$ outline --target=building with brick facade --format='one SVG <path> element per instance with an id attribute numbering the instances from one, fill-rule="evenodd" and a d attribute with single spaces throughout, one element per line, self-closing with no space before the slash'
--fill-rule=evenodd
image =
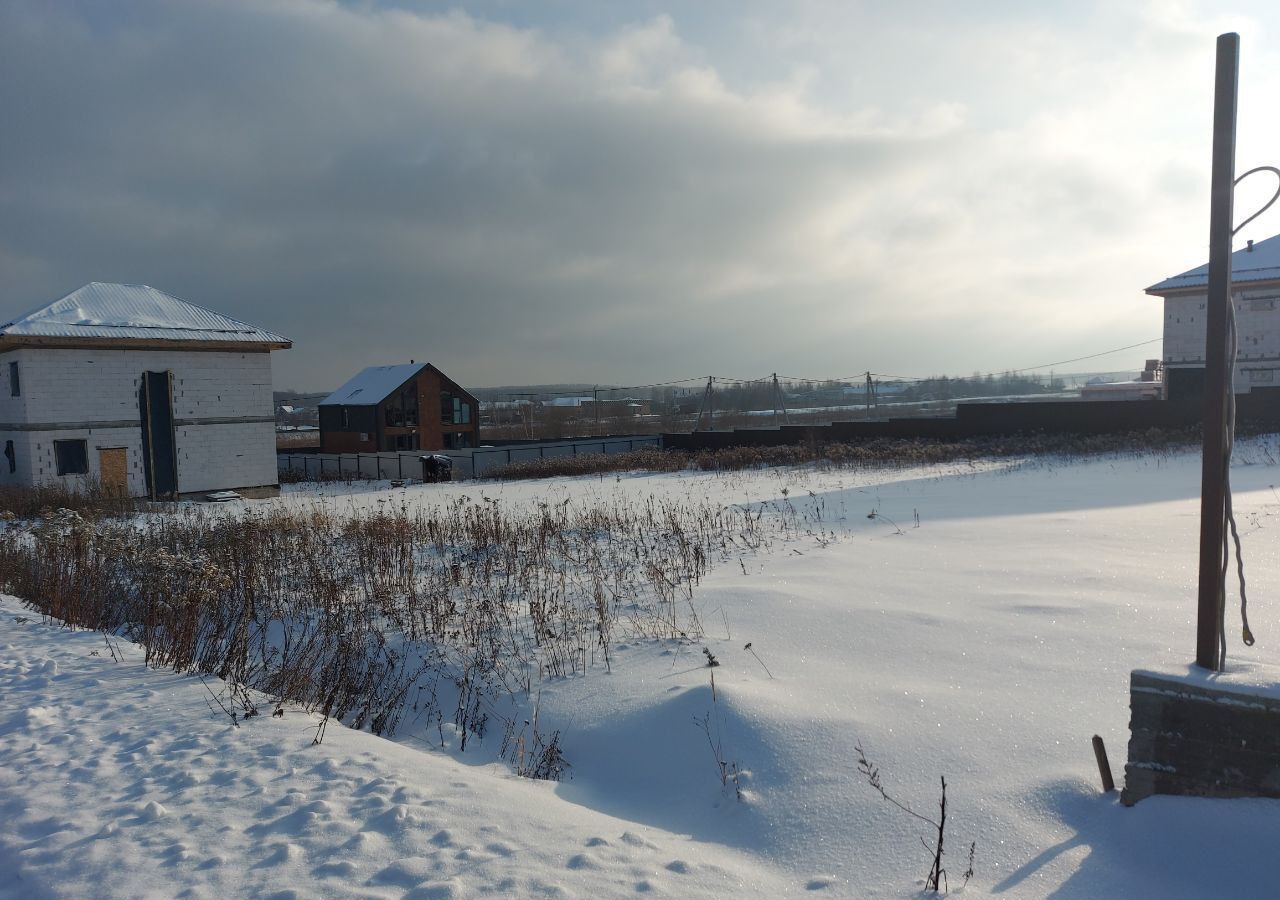
<path id="1" fill-rule="evenodd" d="M 1280 239 L 1280 235 L 1256 243 L 1250 240 L 1244 248 L 1232 254 L 1232 298 L 1238 341 L 1234 388 L 1237 394 L 1280 388 Z M 1145 293 L 1162 298 L 1164 303 L 1163 366 L 1167 399 L 1176 400 L 1203 394 L 1205 376 L 1206 311 L 1208 288 L 1208 263 L 1148 287 Z"/>
<path id="2" fill-rule="evenodd" d="M 160 499 L 228 490 L 265 494 L 278 491 L 270 351 L 292 346 L 286 338 L 195 305 L 146 285 L 94 283 L 0 326 L 0 469 L 0 484 L 27 486 L 58 483 L 77 489 L 93 483 L 133 496 Z"/>
<path id="3" fill-rule="evenodd" d="M 412 362 L 408 364 L 369 367 L 363 370 L 322 401 L 319 406 L 319 424 L 321 435 L 321 453 L 348 453 L 411 450 L 461 449 L 478 446 L 479 405 L 477 399 L 430 364 Z"/>

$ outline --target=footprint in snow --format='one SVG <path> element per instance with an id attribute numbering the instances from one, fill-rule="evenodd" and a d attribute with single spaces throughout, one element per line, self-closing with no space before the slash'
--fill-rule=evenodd
<path id="1" fill-rule="evenodd" d="M 326 878 L 331 877 L 343 879 L 351 879 L 357 874 L 357 866 L 348 860 L 323 864 L 312 870 L 312 876 L 319 878 Z"/>
<path id="2" fill-rule="evenodd" d="M 592 857 L 584 853 L 575 855 L 568 860 L 566 867 L 572 870 L 596 870 L 601 867 Z"/>
<path id="3" fill-rule="evenodd" d="M 334 759 L 330 758 L 323 761 L 314 766 L 310 771 L 314 774 L 326 777 L 334 777 L 341 774 L 341 767 Z"/>
<path id="4" fill-rule="evenodd" d="M 377 872 L 367 882 L 372 885 L 385 885 L 396 886 L 408 889 L 417 886 L 434 877 L 439 877 L 442 866 L 438 860 L 426 857 L 407 857 L 395 861 Z"/>
<path id="5" fill-rule="evenodd" d="M 271 845 L 267 848 L 272 853 L 255 865 L 254 868 L 264 868 L 282 865 L 302 858 L 305 852 L 299 845 L 288 843 L 279 843 Z"/>
<path id="6" fill-rule="evenodd" d="M 620 838 L 623 842 L 631 846 L 653 850 L 658 850 L 657 845 L 649 841 L 642 836 L 630 831 L 622 833 Z"/>
<path id="7" fill-rule="evenodd" d="M 677 859 L 667 864 L 665 868 L 670 871 L 682 875 L 689 874 L 690 870 L 689 864 L 682 860 Z"/>
<path id="8" fill-rule="evenodd" d="M 403 900 L 452 900 L 465 895 L 462 883 L 456 878 L 446 880 L 426 882 L 415 887 L 404 895 Z"/>
<path id="9" fill-rule="evenodd" d="M 808 881 L 805 886 L 806 890 L 813 891 L 823 890 L 834 887 L 837 883 L 836 878 L 829 876 L 815 876 Z"/>
<path id="10" fill-rule="evenodd" d="M 361 831 L 354 835 L 343 845 L 343 849 L 366 853 L 372 849 L 385 843 L 385 839 L 381 834 L 368 831 Z"/>
<path id="11" fill-rule="evenodd" d="M 148 801 L 138 812 L 133 824 L 139 824 L 152 823 L 158 821 L 167 815 L 167 810 L 163 805 L 155 801 Z"/>

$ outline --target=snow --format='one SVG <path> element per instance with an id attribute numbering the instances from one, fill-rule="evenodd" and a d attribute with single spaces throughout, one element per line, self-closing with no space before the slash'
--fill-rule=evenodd
<path id="1" fill-rule="evenodd" d="M 406 364 L 366 367 L 318 404 L 321 406 L 330 405 L 376 405 L 427 366 L 423 364 Z"/>
<path id="2" fill-rule="evenodd" d="M 395 897 L 660 895 L 714 898 L 752 888 L 779 895 L 787 889 L 785 879 L 743 853 L 673 835 L 558 801 L 552 784 L 522 780 L 493 765 L 476 766 L 331 725 L 319 747 L 312 744 L 317 718 L 289 710 L 283 718 L 258 717 L 234 729 L 225 716 L 210 714 L 206 689 L 198 679 L 146 670 L 137 649 L 123 644 L 124 662 L 113 662 L 101 635 L 67 632 L 31 619 L 12 600 L 0 606 L 5 622 L 0 678 L 0 894 L 3 898 L 198 897 Z"/>
<path id="3" fill-rule="evenodd" d="M 53 302 L 40 307 L 0 327 L 0 335 L 57 337 L 128 338 L 262 342 L 289 344 L 288 339 L 229 317 L 195 305 L 147 285 L 92 282 Z"/>
<path id="4" fill-rule="evenodd" d="M 1128 810 L 1100 790 L 1089 738 L 1103 735 L 1118 777 L 1126 754 L 1130 670 L 1188 674 L 1194 639 L 1199 460 L 1192 452 L 1080 460 L 1018 460 L 877 472 L 801 469 L 432 485 L 395 490 L 295 489 L 276 502 L 363 508 L 386 502 L 608 503 L 612 497 L 670 496 L 727 503 L 774 501 L 824 509 L 836 539 L 799 537 L 712 571 L 694 596 L 707 636 L 699 643 L 634 642 L 614 649 L 611 673 L 542 681 L 537 699 L 542 730 L 560 729 L 571 773 L 560 783 L 528 782 L 498 762 L 494 738 L 457 753 L 407 723 L 391 742 L 330 724 L 322 745 L 311 746 L 316 719 L 295 710 L 232 727 L 198 679 L 145 670 L 127 644 L 125 662 L 113 662 L 100 635 L 55 629 L 10 600 L 0 602 L 0 869 L 0 897 L 188 896 L 752 896 L 908 897 L 917 895 L 929 863 L 915 822 L 880 799 L 857 773 L 857 745 L 879 766 L 886 791 L 927 815 L 936 808 L 940 775 L 948 784 L 947 870 L 957 888 L 970 841 L 976 841 L 975 874 L 965 894 L 1055 898 L 1272 896 L 1270 852 L 1280 834 L 1276 801 L 1153 797 Z M 1242 648 L 1232 626 L 1230 678 L 1266 692 L 1280 642 L 1278 551 L 1277 440 L 1240 441 L 1232 481 L 1248 566 L 1255 648 Z M 694 721 L 705 716 L 741 775 L 742 800 L 720 784 L 707 737 Z M 703 646 L 721 663 L 706 667 Z"/>
<path id="5" fill-rule="evenodd" d="M 1257 242 L 1231 253 L 1232 283 L 1257 282 L 1280 279 L 1280 234 Z M 1208 262 L 1197 267 L 1166 279 L 1145 289 L 1150 295 L 1192 288 L 1206 288 L 1208 283 Z"/>
<path id="6" fill-rule="evenodd" d="M 1203 690 L 1210 690 L 1224 694 L 1232 694 L 1280 701 L 1280 666 L 1229 660 L 1223 672 L 1210 672 L 1193 664 L 1181 666 L 1167 666 L 1161 669 L 1135 669 L 1134 673 Z M 1223 698 L 1221 702 L 1233 702 L 1228 698 Z"/>

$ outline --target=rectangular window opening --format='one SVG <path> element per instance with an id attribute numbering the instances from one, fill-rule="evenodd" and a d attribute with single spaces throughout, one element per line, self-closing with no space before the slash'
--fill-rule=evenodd
<path id="1" fill-rule="evenodd" d="M 18 362 L 9 362 L 9 375 L 11 395 L 15 397 L 20 396 L 20 389 L 19 366 Z"/>
<path id="2" fill-rule="evenodd" d="M 83 440 L 56 440 L 53 442 L 55 455 L 57 475 L 81 475 L 88 474 L 87 442 Z"/>

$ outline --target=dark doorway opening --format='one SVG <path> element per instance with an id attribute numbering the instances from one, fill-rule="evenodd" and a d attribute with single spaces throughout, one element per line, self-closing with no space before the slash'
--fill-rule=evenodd
<path id="1" fill-rule="evenodd" d="M 149 495 L 152 500 L 177 498 L 176 439 L 173 419 L 172 372 L 143 372 L 139 399 L 145 476 Z"/>

